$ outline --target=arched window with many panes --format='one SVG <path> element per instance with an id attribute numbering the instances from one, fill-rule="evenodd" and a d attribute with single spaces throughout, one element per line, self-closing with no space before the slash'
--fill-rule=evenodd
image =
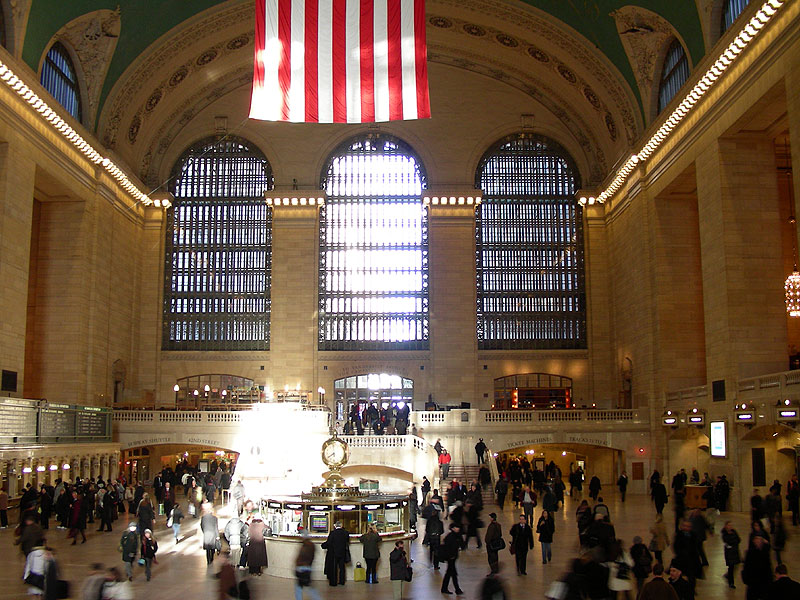
<path id="1" fill-rule="evenodd" d="M 424 166 L 410 147 L 400 139 L 381 134 L 366 134 L 346 142 L 333 151 L 322 171 L 321 186 L 327 193 L 326 203 L 320 210 L 319 257 L 319 350 L 362 350 L 427 349 L 429 337 L 428 280 L 428 216 L 421 195 L 427 183 Z"/>
<path id="2" fill-rule="evenodd" d="M 689 63 L 685 50 L 679 40 L 674 39 L 668 49 L 663 63 L 658 94 L 658 103 L 657 110 L 659 114 L 670 102 L 689 77 L 690 71 Z"/>
<path id="3" fill-rule="evenodd" d="M 265 203 L 264 192 L 273 188 L 272 168 L 262 152 L 247 140 L 230 136 L 203 140 L 187 149 L 174 166 L 170 187 L 175 202 L 167 212 L 164 307 L 162 347 L 167 350 L 268 350 L 270 338 L 270 305 L 272 208 Z"/>
<path id="4" fill-rule="evenodd" d="M 743 11 L 749 3 L 750 0 L 724 0 L 722 8 L 721 27 L 721 34 L 728 30 L 733 23 Z"/>
<path id="5" fill-rule="evenodd" d="M 46 90 L 76 119 L 80 121 L 82 117 L 80 90 L 77 73 L 67 49 L 59 42 L 55 42 L 50 48 L 45 57 L 42 67 L 40 81 Z"/>
<path id="6" fill-rule="evenodd" d="M 476 212 L 477 326 L 478 345 L 482 349 L 550 349 L 586 347 L 586 313 L 582 211 L 574 196 L 579 185 L 579 175 L 569 154 L 556 142 L 541 136 L 524 133 L 510 136 L 495 143 L 482 157 L 476 173 L 476 186 L 482 190 L 483 199 Z"/>

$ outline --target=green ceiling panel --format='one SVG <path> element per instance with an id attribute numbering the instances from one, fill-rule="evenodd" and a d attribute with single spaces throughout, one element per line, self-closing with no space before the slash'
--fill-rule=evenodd
<path id="1" fill-rule="evenodd" d="M 209 8 L 224 2 L 224 0 L 110 0 L 35 0 L 32 4 L 23 51 L 23 59 L 32 69 L 36 69 L 50 39 L 64 25 L 85 13 L 101 9 L 121 9 L 121 34 L 100 99 L 101 107 L 114 84 L 136 57 L 163 34 L 187 19 Z M 583 35 L 615 64 L 638 98 L 639 94 L 633 73 L 610 13 L 620 7 L 632 4 L 648 9 L 660 15 L 673 25 L 687 45 L 693 64 L 697 63 L 705 53 L 702 31 L 695 0 L 639 0 L 633 3 L 622 0 L 522 0 L 528 4 L 549 13 Z"/>

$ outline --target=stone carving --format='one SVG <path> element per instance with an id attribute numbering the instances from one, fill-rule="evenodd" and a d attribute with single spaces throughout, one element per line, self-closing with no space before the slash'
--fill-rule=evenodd
<path id="1" fill-rule="evenodd" d="M 453 24 L 450 20 L 443 17 L 431 17 L 428 22 L 435 27 L 440 28 L 446 29 L 448 28 L 452 28 Z"/>
<path id="2" fill-rule="evenodd" d="M 653 86 L 657 70 L 661 67 L 657 63 L 663 49 L 668 39 L 674 36 L 674 31 L 668 21 L 664 19 L 655 13 L 643 8 L 628 5 L 612 12 L 611 15 L 615 20 L 620 39 L 628 57 L 645 107 L 649 98 L 653 97 Z"/>
<path id="3" fill-rule="evenodd" d="M 33 0 L 8 0 L 8 4 L 11 10 L 11 30 L 6 32 L 10 34 L 8 41 L 9 43 L 8 49 L 15 57 L 19 58 L 22 53 L 22 47 L 29 14 Z"/>
<path id="4" fill-rule="evenodd" d="M 87 123 L 93 123 L 99 104 L 99 99 L 105 78 L 119 38 L 121 24 L 119 8 L 115 11 L 107 10 L 99 10 L 88 13 L 70 22 L 56 33 L 55 39 L 64 42 L 73 49 L 80 63 L 86 88 L 86 105 L 84 109 L 84 118 Z"/>
<path id="5" fill-rule="evenodd" d="M 466 10 L 484 16 L 488 22 L 504 21 L 525 30 L 537 40 L 543 40 L 557 48 L 571 58 L 569 64 L 579 64 L 597 80 L 594 89 L 601 89 L 610 96 L 614 104 L 613 109 L 621 116 L 626 138 L 630 145 L 634 142 L 643 126 L 639 109 L 630 88 L 619 73 L 610 71 L 609 63 L 599 58 L 597 50 L 585 40 L 577 37 L 566 30 L 554 25 L 553 19 L 537 15 L 532 8 L 521 3 L 513 4 L 503 0 L 430 0 L 427 5 L 428 11 L 434 11 L 438 5 L 448 7 L 445 12 L 463 14 Z M 535 45 L 528 42 L 529 47 Z"/>

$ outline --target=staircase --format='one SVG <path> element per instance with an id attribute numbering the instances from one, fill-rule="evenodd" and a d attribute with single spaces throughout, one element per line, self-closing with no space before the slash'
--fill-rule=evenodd
<path id="1" fill-rule="evenodd" d="M 448 488 L 452 480 L 457 480 L 462 484 L 469 485 L 473 480 L 477 480 L 481 465 L 464 465 L 451 463 L 449 473 L 449 478 L 440 480 L 440 493 L 444 496 L 444 491 Z M 484 507 L 494 506 L 494 492 L 493 483 L 481 490 L 483 499 Z"/>

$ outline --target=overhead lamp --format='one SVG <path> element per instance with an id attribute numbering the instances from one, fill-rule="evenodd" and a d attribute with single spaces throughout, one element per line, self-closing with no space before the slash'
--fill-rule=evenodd
<path id="1" fill-rule="evenodd" d="M 793 403 L 791 399 L 787 398 L 783 402 L 779 402 L 775 410 L 776 421 L 779 422 L 793 425 L 800 421 L 800 409 L 796 403 Z"/>
<path id="2" fill-rule="evenodd" d="M 677 415 L 670 410 L 667 410 L 662 416 L 662 425 L 666 427 L 677 427 L 679 424 Z"/>
<path id="3" fill-rule="evenodd" d="M 691 425 L 701 427 L 705 425 L 706 418 L 705 417 L 705 411 L 699 409 L 695 407 L 687 413 L 687 422 Z"/>

